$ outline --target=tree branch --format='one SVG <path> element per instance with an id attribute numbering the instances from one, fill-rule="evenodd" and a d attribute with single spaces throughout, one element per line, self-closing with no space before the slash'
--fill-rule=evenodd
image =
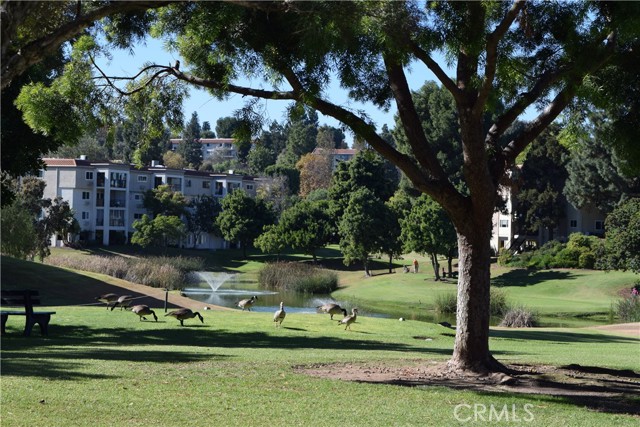
<path id="1" fill-rule="evenodd" d="M 479 117 L 483 114 L 485 105 L 488 97 L 491 92 L 496 71 L 498 54 L 497 51 L 498 45 L 524 6 L 525 0 L 516 0 L 503 19 L 493 32 L 487 36 L 486 51 L 485 76 L 472 113 L 475 117 Z"/>
<path id="2" fill-rule="evenodd" d="M 569 74 L 565 88 L 559 92 L 553 100 L 541 114 L 533 121 L 528 126 L 518 137 L 510 142 L 502 151 L 498 158 L 501 162 L 499 169 L 503 169 L 509 167 L 514 164 L 517 157 L 526 147 L 535 138 L 564 110 L 574 97 L 585 76 L 602 67 L 610 58 L 614 53 L 615 48 L 617 44 L 616 37 L 616 32 L 614 31 L 607 36 L 604 48 L 595 54 L 590 50 L 585 54 L 594 59 L 589 61 L 590 66 L 580 71 Z M 498 124 L 497 122 L 490 130 L 489 135 L 493 133 Z M 494 177 L 502 173 L 497 169 L 494 173 Z M 566 77 L 566 74 L 559 73 L 558 77 Z"/>
<path id="3" fill-rule="evenodd" d="M 383 57 L 389 79 L 389 85 L 394 96 L 398 110 L 398 114 L 402 122 L 405 133 L 410 144 L 414 155 L 419 164 L 425 167 L 432 177 L 443 182 L 447 181 L 447 177 L 430 146 L 422 128 L 421 121 L 415 107 L 411 93 L 402 66 L 385 55 Z"/>
<path id="4" fill-rule="evenodd" d="M 177 2 L 174 0 L 159 0 L 153 1 L 111 2 L 104 6 L 93 10 L 73 20 L 62 25 L 52 32 L 19 48 L 15 54 L 9 54 L 9 48 L 5 49 L 4 40 L 2 51 L 2 68 L 0 78 L 0 89 L 7 87 L 14 78 L 25 72 L 28 68 L 54 52 L 65 42 L 77 35 L 100 19 L 114 14 L 135 12 L 162 7 Z"/>
<path id="5" fill-rule="evenodd" d="M 446 74 L 439 64 L 432 59 L 428 52 L 425 51 L 412 40 L 406 39 L 405 42 L 415 56 L 423 62 L 434 74 L 446 89 L 452 94 L 456 101 L 460 98 L 461 94 L 458 88 L 452 79 L 448 76 Z"/>
<path id="6" fill-rule="evenodd" d="M 378 135 L 374 127 L 359 116 L 346 109 L 307 92 L 302 84 L 292 70 L 281 66 L 279 70 L 284 76 L 292 87 L 297 96 L 297 100 L 310 106 L 323 114 L 334 118 L 350 127 L 355 134 L 363 138 L 380 154 L 402 170 L 407 176 L 419 189 L 432 195 L 439 201 L 446 197 L 444 189 L 451 190 L 447 185 L 449 180 L 429 180 L 421 169 L 416 165 L 411 157 L 399 152 Z"/>

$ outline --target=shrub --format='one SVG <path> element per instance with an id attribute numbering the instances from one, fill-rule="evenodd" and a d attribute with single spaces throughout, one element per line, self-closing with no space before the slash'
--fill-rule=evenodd
<path id="1" fill-rule="evenodd" d="M 128 258 L 117 256 L 88 256 L 84 257 L 52 256 L 47 259 L 47 263 L 56 266 L 104 274 L 132 282 L 154 287 L 173 289 L 181 289 L 186 281 L 186 276 L 189 271 L 200 270 L 204 267 L 204 261 L 200 258 L 178 257 L 154 257 Z"/>
<path id="2" fill-rule="evenodd" d="M 602 268 L 602 264 L 601 259 L 605 256 L 603 239 L 593 236 L 586 236 L 579 233 L 574 233 L 569 236 L 569 241 L 566 245 L 556 241 L 550 241 L 537 250 L 528 252 L 515 256 L 511 256 L 508 254 L 501 254 L 498 261 L 502 265 L 508 265 L 514 267 L 518 267 L 538 269 L 559 268 L 583 268 L 587 269 Z"/>
<path id="3" fill-rule="evenodd" d="M 260 288 L 274 290 L 329 294 L 338 288 L 338 277 L 336 273 L 325 269 L 306 264 L 290 262 L 277 262 L 265 264 L 259 272 L 258 280 Z"/>
<path id="4" fill-rule="evenodd" d="M 442 294 L 436 296 L 435 303 L 435 309 L 438 313 L 443 314 L 455 314 L 457 306 L 457 298 L 456 294 L 450 293 Z"/>
<path id="5" fill-rule="evenodd" d="M 554 258 L 550 267 L 561 268 L 577 268 L 579 264 L 579 260 L 581 253 L 579 249 L 575 248 L 569 248 L 567 247 L 558 252 Z"/>
<path id="6" fill-rule="evenodd" d="M 497 260 L 499 265 L 506 266 L 513 262 L 515 257 L 514 256 L 509 250 L 505 248 L 501 248 L 498 253 L 498 258 Z"/>
<path id="7" fill-rule="evenodd" d="M 503 290 L 492 288 L 490 290 L 490 312 L 491 316 L 501 316 L 506 312 L 508 307 L 507 303 L 506 294 Z M 435 310 L 441 314 L 455 314 L 457 307 L 457 295 L 452 293 L 447 293 L 438 295 L 435 300 Z"/>
<path id="8" fill-rule="evenodd" d="M 596 256 L 591 252 L 583 252 L 582 254 L 581 252 L 578 262 L 578 267 L 584 269 L 594 269 L 596 262 Z"/>
<path id="9" fill-rule="evenodd" d="M 508 308 L 506 294 L 503 290 L 494 288 L 490 288 L 490 312 L 491 316 L 502 316 L 507 312 Z"/>
<path id="10" fill-rule="evenodd" d="M 620 300 L 616 305 L 615 309 L 618 317 L 624 322 L 636 322 L 640 321 L 640 296 L 631 296 L 631 297 Z"/>
<path id="11" fill-rule="evenodd" d="M 499 326 L 506 327 L 518 328 L 527 327 L 535 327 L 537 324 L 536 314 L 523 307 L 513 307 L 508 310 L 505 315 Z"/>

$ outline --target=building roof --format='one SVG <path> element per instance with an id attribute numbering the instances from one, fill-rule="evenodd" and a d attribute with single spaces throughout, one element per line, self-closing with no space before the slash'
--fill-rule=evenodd
<path id="1" fill-rule="evenodd" d="M 76 159 L 66 159 L 48 158 L 44 158 L 43 160 L 47 166 L 57 166 L 61 167 L 66 166 L 74 167 L 77 166 L 92 166 L 91 162 L 86 160 Z"/>
<path id="2" fill-rule="evenodd" d="M 138 168 L 134 165 L 130 164 L 103 162 L 91 162 L 87 160 L 75 159 L 43 158 L 43 160 L 48 167 L 74 167 L 78 166 L 95 167 L 125 167 L 132 171 L 139 172 L 151 172 L 159 173 L 166 172 L 175 172 L 184 173 L 184 175 L 215 178 L 230 177 L 238 178 L 242 177 L 243 180 L 251 180 L 255 179 L 251 176 L 232 173 L 217 173 L 205 171 L 199 171 L 191 169 L 172 169 L 161 165 Z"/>

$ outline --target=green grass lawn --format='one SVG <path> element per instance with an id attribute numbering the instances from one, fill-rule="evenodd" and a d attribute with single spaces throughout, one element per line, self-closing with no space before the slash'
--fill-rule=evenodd
<path id="1" fill-rule="evenodd" d="M 49 338 L 19 336 L 23 324 L 9 321 L 8 335 L 2 342 L 2 400 L 1 413 L 3 426 L 62 425 L 162 425 L 181 423 L 192 425 L 271 425 L 275 424 L 332 426 L 337 422 L 357 426 L 426 425 L 457 425 L 453 410 L 458 404 L 515 405 L 518 409 L 529 403 L 537 425 L 599 426 L 606 425 L 637 425 L 637 417 L 594 412 L 567 400 L 548 396 L 498 394 L 456 390 L 442 387 L 407 387 L 348 382 L 307 376 L 294 371 L 295 366 L 334 363 L 384 362 L 392 365 L 448 359 L 454 342 L 450 330 L 435 324 L 363 317 L 348 332 L 322 315 L 289 315 L 280 329 L 274 328 L 270 314 L 241 312 L 204 312 L 205 324 L 192 320 L 181 328 L 175 319 L 162 317 L 158 323 L 141 321 L 131 312 L 98 308 L 57 306 Z M 507 363 L 579 364 L 624 369 L 637 368 L 638 340 L 594 332 L 558 329 L 546 331 L 494 331 L 491 344 L 494 354 Z"/>
<path id="2" fill-rule="evenodd" d="M 425 425 L 442 426 L 484 423 L 458 422 L 453 414 L 457 405 L 479 405 L 516 408 L 522 418 L 524 405 L 528 405 L 536 426 L 637 426 L 638 417 L 589 410 L 581 403 L 554 396 L 487 393 L 433 386 L 415 387 L 362 383 L 319 378 L 297 373 L 295 367 L 339 363 L 382 363 L 395 366 L 446 360 L 452 355 L 453 330 L 431 323 L 361 316 L 348 332 L 324 315 L 289 314 L 280 329 L 275 329 L 269 313 L 203 311 L 204 325 L 192 318 L 182 328 L 174 318 L 160 317 L 159 322 L 144 322 L 128 311 L 109 311 L 101 307 L 81 307 L 71 302 L 74 289 L 118 280 L 99 275 L 84 274 L 39 264 L 2 259 L 2 285 L 13 287 L 31 283 L 55 309 L 49 338 L 40 337 L 37 328 L 32 337 L 21 337 L 22 319 L 9 318 L 8 335 L 2 338 L 1 367 L 2 377 L 0 414 L 3 426 L 163 425 L 180 423 L 189 425 L 256 426 L 277 424 L 320 426 L 348 425 L 359 426 Z M 640 352 L 640 339 L 581 329 L 545 329 L 493 330 L 490 346 L 497 359 L 510 364 L 564 365 L 573 363 L 617 369 L 637 369 Z M 363 295 L 388 299 L 419 299 L 434 292 L 426 276 L 399 273 L 363 279 L 360 271 L 344 271 L 346 287 L 339 292 L 351 289 Z M 521 292 L 538 287 L 539 283 L 514 289 Z M 236 268 L 256 271 L 247 262 Z M 444 288 L 454 285 L 439 283 Z"/>

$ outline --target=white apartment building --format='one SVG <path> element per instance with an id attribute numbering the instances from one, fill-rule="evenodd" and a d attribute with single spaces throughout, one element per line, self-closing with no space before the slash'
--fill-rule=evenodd
<path id="1" fill-rule="evenodd" d="M 351 160 L 359 151 L 355 149 L 330 149 L 327 155 L 331 158 L 332 170 L 336 169 L 338 163 Z M 326 155 L 326 150 L 318 147 L 313 150 L 312 154 L 317 155 Z"/>
<path id="2" fill-rule="evenodd" d="M 491 245 L 496 254 L 500 249 L 505 248 L 516 251 L 526 246 L 540 247 L 551 239 L 566 242 L 572 233 L 579 233 L 604 237 L 604 229 L 605 215 L 593 207 L 576 208 L 563 197 L 563 202 L 565 206 L 565 217 L 553 231 L 553 236 L 549 236 L 549 231 L 545 229 L 539 230 L 537 234 L 532 235 L 521 232 L 515 224 L 513 213 L 515 206 L 514 194 L 511 188 L 504 186 L 500 190 L 506 201 L 506 213 L 500 212 L 495 212 L 493 218 L 493 229 Z"/>
<path id="3" fill-rule="evenodd" d="M 237 174 L 220 174 L 187 170 L 169 169 L 160 165 L 139 169 L 131 165 L 114 163 L 94 162 L 84 159 L 43 159 L 47 167 L 40 176 L 46 183 L 44 197 L 52 199 L 58 196 L 69 202 L 86 240 L 95 241 L 104 245 L 128 243 L 134 231 L 132 223 L 147 213 L 143 205 L 143 196 L 145 192 L 164 184 L 170 185 L 173 190 L 182 192 L 188 199 L 203 195 L 207 195 L 222 198 L 234 190 L 243 189 L 250 195 L 255 196 L 254 178 Z M 228 248 L 230 244 L 221 238 L 211 235 L 202 235 L 195 245 L 196 249 L 219 249 Z M 184 243 L 184 247 L 194 247 L 193 235 L 189 235 Z M 63 244 L 57 235 L 53 237 L 52 245 L 57 246 Z"/>
<path id="4" fill-rule="evenodd" d="M 238 153 L 233 138 L 203 138 L 199 140 L 201 145 L 202 155 L 202 159 L 205 160 L 212 158 L 223 160 L 237 159 Z M 182 142 L 182 139 L 170 139 L 171 146 L 171 150 L 176 151 Z"/>

